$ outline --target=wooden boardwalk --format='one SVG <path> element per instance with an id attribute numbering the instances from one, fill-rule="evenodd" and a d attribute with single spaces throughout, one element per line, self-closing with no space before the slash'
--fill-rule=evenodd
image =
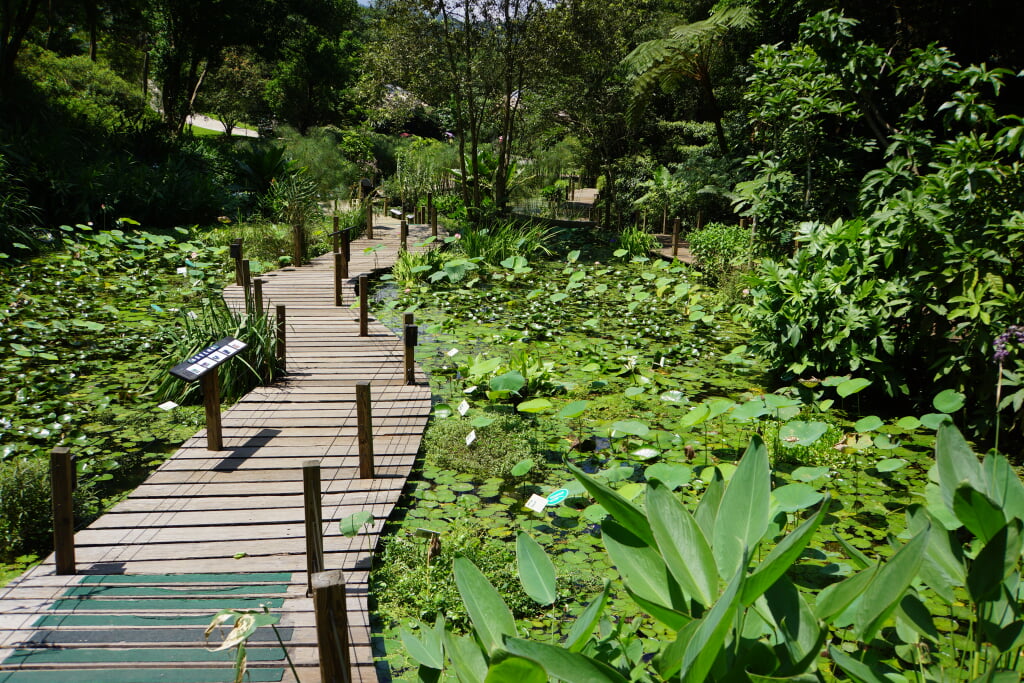
<path id="1" fill-rule="evenodd" d="M 328 254 L 309 265 L 266 274 L 263 294 L 266 304 L 287 306 L 287 378 L 271 386 L 256 389 L 223 414 L 223 451 L 206 451 L 205 430 L 199 432 L 121 503 L 76 536 L 77 576 L 55 576 L 53 557 L 0 590 L 0 683 L 146 683 L 150 681 L 231 682 L 234 652 L 210 652 L 202 636 L 205 627 L 220 608 L 267 609 L 281 615 L 279 629 L 302 682 L 320 681 L 312 601 L 307 594 L 302 463 L 317 459 L 321 466 L 325 566 L 346 573 L 354 681 L 377 681 L 371 653 L 367 608 L 367 573 L 377 536 L 399 497 L 413 463 L 431 407 L 430 392 L 422 376 L 414 387 L 404 385 L 402 341 L 371 317 L 368 337 L 359 337 L 354 281 L 359 274 L 390 264 L 398 251 L 398 221 L 376 218 L 375 239 L 353 242 L 344 307 L 334 307 L 332 256 Z M 371 380 L 374 433 L 375 479 L 358 479 L 354 384 L 360 380 Z M 264 626 L 252 640 L 248 651 L 250 681 L 295 681 L 272 630 Z M 373 530 L 348 539 L 339 533 L 337 521 L 363 509 L 374 514 Z M 410 226 L 410 244 L 428 235 L 427 226 Z M 240 287 L 230 286 L 224 298 L 241 305 Z M 383 244 L 376 253 L 364 253 L 363 248 Z"/>

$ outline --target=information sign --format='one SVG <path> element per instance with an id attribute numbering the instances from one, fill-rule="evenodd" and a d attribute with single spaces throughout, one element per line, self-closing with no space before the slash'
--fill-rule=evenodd
<path id="1" fill-rule="evenodd" d="M 560 503 L 568 497 L 569 493 L 568 489 L 562 488 L 564 489 L 559 489 L 553 492 L 547 497 L 546 501 L 548 505 L 555 505 Z"/>
<path id="2" fill-rule="evenodd" d="M 199 353 L 176 365 L 170 370 L 170 374 L 187 381 L 194 381 L 213 368 L 218 366 L 247 347 L 244 342 L 230 337 L 227 337 L 216 342 Z"/>

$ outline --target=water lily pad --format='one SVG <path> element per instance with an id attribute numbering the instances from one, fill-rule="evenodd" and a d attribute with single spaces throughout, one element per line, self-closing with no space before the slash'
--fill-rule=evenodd
<path id="1" fill-rule="evenodd" d="M 854 378 L 841 382 L 836 388 L 837 393 L 844 398 L 861 391 L 870 385 L 872 381 L 862 378 Z"/>
<path id="2" fill-rule="evenodd" d="M 610 483 L 627 480 L 632 477 L 634 473 L 634 468 L 627 466 L 618 466 L 600 472 L 597 474 Z"/>
<path id="3" fill-rule="evenodd" d="M 950 389 L 946 389 L 938 394 L 933 400 L 933 407 L 941 413 L 953 413 L 959 410 L 964 406 L 965 398 L 964 394 Z"/>
<path id="4" fill-rule="evenodd" d="M 888 458 L 878 462 L 875 466 L 875 469 L 879 472 L 884 473 L 893 472 L 903 468 L 908 464 L 907 461 L 901 458 Z"/>
<path id="5" fill-rule="evenodd" d="M 628 398 L 637 398 L 645 393 L 645 389 L 642 387 L 630 387 L 625 390 L 624 394 Z"/>
<path id="6" fill-rule="evenodd" d="M 644 491 L 645 485 L 635 482 L 630 482 L 619 488 L 617 492 L 624 498 L 631 501 L 640 495 Z"/>
<path id="7" fill-rule="evenodd" d="M 768 414 L 770 410 L 761 399 L 754 399 L 735 407 L 729 415 L 730 419 L 739 422 L 746 422 Z"/>
<path id="8" fill-rule="evenodd" d="M 584 400 L 574 401 L 564 406 L 556 413 L 556 417 L 564 419 L 571 419 L 581 416 L 585 411 L 589 405 L 589 402 Z"/>
<path id="9" fill-rule="evenodd" d="M 671 490 L 681 487 L 692 480 L 693 476 L 693 471 L 689 466 L 677 464 L 665 463 L 657 463 L 646 468 L 645 473 L 646 480 L 657 479 L 667 486 Z"/>
<path id="10" fill-rule="evenodd" d="M 884 423 L 878 416 L 871 415 L 860 419 L 855 423 L 854 428 L 857 432 L 867 432 L 876 430 L 884 425 Z"/>
<path id="11" fill-rule="evenodd" d="M 899 419 L 895 424 L 902 429 L 909 430 L 917 429 L 922 424 L 918 418 L 911 416 L 907 416 Z"/>
<path id="12" fill-rule="evenodd" d="M 582 516 L 588 521 L 592 523 L 601 523 L 608 514 L 606 509 L 599 504 L 593 504 L 584 509 Z M 564 553 L 561 557 L 567 560 L 566 555 L 574 555 L 578 553 Z"/>
<path id="13" fill-rule="evenodd" d="M 622 436 L 626 435 L 635 436 L 643 438 L 649 433 L 650 429 L 648 425 L 638 421 L 615 421 L 611 426 L 612 431 L 616 433 L 615 436 Z"/>
<path id="14" fill-rule="evenodd" d="M 640 460 L 650 460 L 658 457 L 662 454 L 660 450 L 652 447 L 644 447 L 631 452 L 632 456 Z"/>
<path id="15" fill-rule="evenodd" d="M 450 405 L 443 403 L 437 404 L 434 408 L 433 414 L 436 419 L 443 419 L 451 416 L 454 412 Z"/>
<path id="16" fill-rule="evenodd" d="M 680 391 L 676 390 L 671 390 L 660 395 L 661 400 L 671 403 L 683 403 L 687 401 L 687 397 Z"/>
<path id="17" fill-rule="evenodd" d="M 825 466 L 815 467 L 809 467 L 803 466 L 795 469 L 790 475 L 794 480 L 809 483 L 827 477 L 829 473 L 829 467 Z"/>
<path id="18" fill-rule="evenodd" d="M 772 495 L 779 510 L 786 512 L 794 512 L 814 506 L 822 500 L 823 494 L 805 483 L 792 483 L 777 488 L 772 491 Z"/>
<path id="19" fill-rule="evenodd" d="M 830 426 L 822 422 L 791 421 L 779 428 L 779 437 L 784 447 L 809 446 L 813 444 L 827 432 Z"/>
<path id="20" fill-rule="evenodd" d="M 484 415 L 479 416 L 475 417 L 471 421 L 471 426 L 477 429 L 481 429 L 488 426 L 494 422 L 496 418 L 490 416 Z"/>
<path id="21" fill-rule="evenodd" d="M 519 412 L 528 413 L 538 413 L 546 411 L 552 408 L 553 404 L 549 400 L 542 398 L 537 398 L 518 404 L 516 408 Z"/>
<path id="22" fill-rule="evenodd" d="M 526 459 L 519 462 L 511 469 L 510 474 L 515 477 L 519 477 L 524 476 L 532 470 L 535 464 L 534 460 Z"/>
<path id="23" fill-rule="evenodd" d="M 525 384 L 526 380 L 519 372 L 511 371 L 492 378 L 489 383 L 490 388 L 494 391 L 518 392 Z"/>
<path id="24" fill-rule="evenodd" d="M 930 413 L 922 416 L 920 419 L 921 425 L 930 430 L 937 430 L 939 426 L 950 419 L 949 415 L 944 413 Z"/>

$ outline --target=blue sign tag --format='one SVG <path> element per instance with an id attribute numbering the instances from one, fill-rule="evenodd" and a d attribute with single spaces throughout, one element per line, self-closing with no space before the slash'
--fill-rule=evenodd
<path id="1" fill-rule="evenodd" d="M 560 503 L 568 497 L 569 493 L 568 489 L 562 488 L 564 489 L 559 489 L 551 493 L 547 498 L 547 505 L 555 505 Z"/>

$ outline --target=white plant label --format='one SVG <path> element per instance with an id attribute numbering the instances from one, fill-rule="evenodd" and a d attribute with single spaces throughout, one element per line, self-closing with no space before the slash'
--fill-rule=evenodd
<path id="1" fill-rule="evenodd" d="M 178 407 L 178 404 L 172 401 L 168 401 L 158 405 L 158 407 L 164 411 L 168 411 Z"/>
<path id="2" fill-rule="evenodd" d="M 474 429 L 466 436 L 465 441 L 467 446 L 471 445 L 476 439 L 476 434 Z"/>
<path id="3" fill-rule="evenodd" d="M 177 273 L 183 275 L 187 275 L 187 267 L 178 267 L 176 270 Z"/>
<path id="4" fill-rule="evenodd" d="M 449 357 L 453 357 L 460 352 L 457 348 L 453 348 L 448 351 L 446 355 Z"/>
<path id="5" fill-rule="evenodd" d="M 465 416 L 469 410 L 470 406 L 467 401 L 463 400 L 458 407 L 458 411 L 461 416 Z"/>
<path id="6" fill-rule="evenodd" d="M 474 392 L 477 388 L 477 385 L 474 385 L 463 390 L 465 394 L 470 394 Z"/>
<path id="7" fill-rule="evenodd" d="M 547 505 L 547 499 L 535 494 L 529 498 L 524 507 L 531 510 L 539 513 L 543 512 Z"/>

